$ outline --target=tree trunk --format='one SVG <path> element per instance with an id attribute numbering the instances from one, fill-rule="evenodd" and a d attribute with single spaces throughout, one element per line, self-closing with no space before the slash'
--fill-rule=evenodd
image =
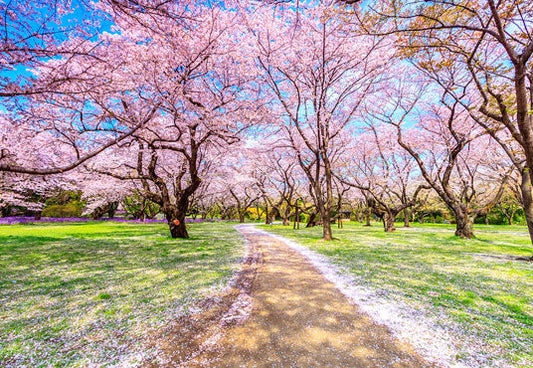
<path id="1" fill-rule="evenodd" d="M 331 217 L 326 215 L 322 220 L 323 226 L 323 240 L 329 241 L 333 240 L 331 225 Z"/>
<path id="2" fill-rule="evenodd" d="M 532 119 L 530 112 L 530 102 L 528 99 L 528 89 L 526 85 L 526 81 L 528 60 L 527 59 L 518 63 L 514 64 L 515 70 L 515 76 L 514 80 L 515 84 L 516 100 L 516 119 L 517 125 L 523 139 L 523 147 L 526 159 L 526 164 L 521 174 L 522 178 L 521 185 L 522 199 L 530 238 L 533 242 L 533 201 L 532 190 L 531 169 L 533 169 L 533 142 Z M 533 262 L 533 255 L 529 258 Z M 531 98 L 531 93 L 529 96 Z"/>
<path id="3" fill-rule="evenodd" d="M 11 207 L 9 206 L 5 206 L 0 209 L 1 217 L 8 217 L 11 211 Z"/>
<path id="4" fill-rule="evenodd" d="M 290 226 L 290 222 L 288 218 L 287 217 L 283 217 L 283 226 Z"/>
<path id="5" fill-rule="evenodd" d="M 520 190 L 521 188 L 522 202 L 523 206 L 529 233 L 531 239 L 533 240 L 533 202 L 532 185 L 530 173 L 529 169 L 525 168 L 522 172 Z M 512 218 L 509 223 L 512 224 Z"/>
<path id="6" fill-rule="evenodd" d="M 240 223 L 244 223 L 245 221 L 245 213 L 239 213 L 239 221 Z"/>
<path id="7" fill-rule="evenodd" d="M 108 211 L 107 211 L 109 218 L 114 218 L 116 210 L 117 210 L 118 206 L 118 202 L 113 202 L 108 205 Z"/>
<path id="8" fill-rule="evenodd" d="M 265 224 L 269 224 L 273 221 L 270 219 L 272 219 L 271 215 L 270 210 L 269 211 L 267 207 L 267 211 L 265 213 Z"/>
<path id="9" fill-rule="evenodd" d="M 185 219 L 185 211 L 180 211 L 174 207 L 174 208 L 166 211 L 165 214 L 171 235 L 172 238 L 181 238 L 185 239 L 189 238 L 189 236 L 186 228 Z"/>
<path id="10" fill-rule="evenodd" d="M 169 224 L 170 231 L 172 239 L 173 238 L 181 238 L 185 239 L 189 238 L 189 236 L 184 221 L 180 221 L 177 225 L 174 221 L 170 223 Z"/>
<path id="11" fill-rule="evenodd" d="M 405 209 L 404 210 L 404 227 L 410 227 L 410 212 L 407 208 Z"/>
<path id="12" fill-rule="evenodd" d="M 382 218 L 385 232 L 394 232 L 395 230 L 394 223 L 395 217 L 392 213 L 386 212 L 385 212 Z"/>
<path id="13" fill-rule="evenodd" d="M 371 215 L 369 211 L 368 211 L 365 216 L 365 218 L 366 222 L 364 226 L 368 226 L 369 227 L 371 226 L 370 219 Z"/>
<path id="14" fill-rule="evenodd" d="M 513 225 L 513 222 L 514 216 L 517 210 L 515 209 L 514 208 L 511 212 L 510 216 L 508 218 L 509 225 Z"/>
<path id="15" fill-rule="evenodd" d="M 456 228 L 455 235 L 459 237 L 464 238 L 470 239 L 474 237 L 473 228 L 473 221 L 468 215 L 458 211 L 455 212 L 456 222 Z"/>
<path id="16" fill-rule="evenodd" d="M 184 216 L 180 219 L 176 217 L 173 216 L 173 217 L 168 223 L 172 239 L 173 238 L 181 238 L 185 239 L 189 238 L 185 223 L 185 219 Z"/>
<path id="17" fill-rule="evenodd" d="M 316 226 L 316 217 L 317 215 L 314 211 L 309 217 L 308 221 L 306 226 L 307 228 Z"/>
<path id="18" fill-rule="evenodd" d="M 488 216 L 488 212 L 485 216 L 485 224 L 487 225 L 491 225 L 489 223 Z"/>

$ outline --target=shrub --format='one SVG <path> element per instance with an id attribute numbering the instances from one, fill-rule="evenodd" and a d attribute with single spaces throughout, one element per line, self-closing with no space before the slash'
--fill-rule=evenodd
<path id="1" fill-rule="evenodd" d="M 63 205 L 50 205 L 44 208 L 42 212 L 42 217 L 81 217 L 83 208 L 83 204 L 78 201 L 74 201 Z"/>

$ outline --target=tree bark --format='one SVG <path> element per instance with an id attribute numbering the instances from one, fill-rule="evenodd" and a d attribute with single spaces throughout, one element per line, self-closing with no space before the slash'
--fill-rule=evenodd
<path id="1" fill-rule="evenodd" d="M 185 219 L 184 216 L 171 216 L 166 218 L 169 226 L 170 233 L 172 238 L 180 238 L 185 239 L 189 238 L 185 223 Z"/>
<path id="2" fill-rule="evenodd" d="M 528 168 L 525 168 L 522 173 L 521 178 L 521 182 L 520 186 L 522 198 L 522 202 L 523 206 L 529 233 L 531 239 L 533 239 L 533 204 L 532 185 L 530 171 Z M 512 218 L 509 223 L 512 224 Z"/>
<path id="3" fill-rule="evenodd" d="M 118 202 L 113 202 L 109 204 L 108 205 L 108 209 L 107 211 L 109 218 L 114 218 L 116 211 L 118 207 Z"/>
<path id="4" fill-rule="evenodd" d="M 468 216 L 468 215 L 458 211 L 455 212 L 456 222 L 456 228 L 455 235 L 459 237 L 464 238 L 470 239 L 474 237 L 473 228 L 473 219 Z"/>
<path id="5" fill-rule="evenodd" d="M 410 214 L 411 216 L 409 209 L 405 208 L 407 209 L 404 209 L 404 227 L 410 227 Z"/>
<path id="6" fill-rule="evenodd" d="M 3 217 L 8 217 L 10 213 L 11 209 L 11 207 L 9 206 L 5 206 L 0 209 L 0 216 Z"/>
<path id="7" fill-rule="evenodd" d="M 311 213 L 308 219 L 307 225 L 306 226 L 307 228 L 316 226 L 316 218 L 317 214 L 314 212 L 312 213 Z"/>
<path id="8" fill-rule="evenodd" d="M 371 215 L 369 211 L 368 210 L 365 216 L 365 220 L 366 222 L 364 226 L 368 226 L 368 227 L 372 226 L 370 222 L 370 217 Z"/>
<path id="9" fill-rule="evenodd" d="M 265 224 L 270 224 L 271 220 L 270 222 L 270 212 L 268 204 L 265 204 Z"/>
<path id="10" fill-rule="evenodd" d="M 322 218 L 323 228 L 323 240 L 329 241 L 333 240 L 331 225 L 331 217 L 329 216 L 324 216 L 323 220 Z"/>
<path id="11" fill-rule="evenodd" d="M 172 238 L 180 238 L 185 239 L 189 238 L 189 236 L 186 227 L 185 220 L 185 216 L 186 210 L 182 211 L 175 207 L 174 208 L 170 208 L 164 211 Z"/>
<path id="12" fill-rule="evenodd" d="M 396 230 L 394 226 L 394 224 L 395 216 L 391 213 L 385 212 L 382 218 L 385 232 L 393 232 Z"/>

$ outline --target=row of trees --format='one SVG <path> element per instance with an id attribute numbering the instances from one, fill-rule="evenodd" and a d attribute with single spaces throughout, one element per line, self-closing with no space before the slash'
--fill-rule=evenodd
<path id="1" fill-rule="evenodd" d="M 166 217 L 173 237 L 188 237 L 183 218 L 195 207 L 232 206 L 242 218 L 246 208 L 261 200 L 268 217 L 274 208 L 283 219 L 309 212 L 312 221 L 323 225 L 323 239 L 332 240 L 331 218 L 347 202 L 361 201 L 384 221 L 386 231 L 393 231 L 394 219 L 402 212 L 404 216 L 429 198 L 436 195 L 455 217 L 457 237 L 473 237 L 473 219 L 486 214 L 512 192 L 520 200 L 533 238 L 533 201 L 529 168 L 533 166 L 531 35 L 533 7 L 529 2 L 459 1 L 381 1 L 340 5 L 335 2 L 284 4 L 237 2 L 211 4 L 176 1 L 105 1 L 79 4 L 86 21 L 68 25 L 75 11 L 55 1 L 45 4 L 56 9 L 54 26 L 44 15 L 43 8 L 21 9 L 11 4 L 2 5 L 8 26 L 4 29 L 2 85 L 1 147 L 0 164 L 2 182 L 20 189 L 39 178 L 75 184 L 93 199 L 135 194 L 159 206 Z"/>

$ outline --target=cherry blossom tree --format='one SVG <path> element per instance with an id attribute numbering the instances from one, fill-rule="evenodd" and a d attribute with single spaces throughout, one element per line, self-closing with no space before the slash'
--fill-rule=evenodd
<path id="1" fill-rule="evenodd" d="M 375 106 L 372 115 L 376 120 L 393 126 L 396 130 L 398 144 L 414 158 L 422 176 L 455 216 L 456 224 L 456 236 L 471 238 L 473 234 L 473 221 L 475 217 L 491 208 L 500 200 L 512 171 L 501 169 L 507 167 L 507 161 L 501 151 L 494 150 L 495 142 L 470 116 L 455 99 L 449 99 L 445 90 L 438 104 L 430 103 L 435 97 L 435 90 L 430 89 L 427 95 L 425 88 L 420 88 L 420 79 L 414 86 L 404 80 L 387 92 L 387 98 L 381 107 Z M 409 121 L 415 119 L 419 123 L 409 129 L 405 127 Z M 489 148 L 496 152 L 490 157 L 484 154 Z"/>
<path id="2" fill-rule="evenodd" d="M 42 175 L 58 174 L 72 170 L 87 162 L 108 148 L 126 140 L 152 118 L 155 112 L 153 100 L 147 114 L 137 119 L 135 124 L 123 116 L 144 111 L 140 105 L 132 106 L 131 99 L 142 93 L 131 85 L 133 69 L 124 68 L 124 59 L 138 54 L 130 47 L 126 49 L 133 54 L 126 55 L 115 38 L 129 37 L 130 41 L 136 36 L 117 31 L 135 25 L 140 33 L 144 30 L 166 35 L 170 26 L 181 31 L 168 36 L 178 38 L 194 29 L 193 19 L 204 10 L 200 7 L 190 6 L 189 2 L 171 2 L 163 0 L 119 1 L 115 0 L 85 1 L 42 0 L 37 2 L 9 1 L 0 5 L 3 22 L 0 50 L 0 97 L 3 107 L 0 123 L 0 171 Z M 122 113 L 114 105 L 124 105 Z M 47 142 L 45 149 L 39 144 Z M 40 157 L 34 157 L 37 151 Z"/>
<path id="3" fill-rule="evenodd" d="M 222 160 L 228 146 L 239 141 L 240 132 L 256 122 L 261 116 L 262 104 L 256 99 L 253 76 L 238 46 L 239 37 L 245 37 L 238 26 L 238 15 L 227 13 L 218 8 L 206 8 L 203 17 L 196 17 L 194 33 L 182 27 L 174 28 L 174 21 L 168 23 L 169 31 L 165 34 L 134 25 L 121 31 L 120 36 L 114 35 L 114 46 L 122 50 L 124 57 L 120 62 L 127 71 L 119 76 L 126 86 L 132 86 L 128 92 L 117 95 L 102 93 L 103 99 L 94 100 L 98 106 L 115 115 L 121 114 L 121 119 L 130 124 L 142 123 L 142 128 L 132 134 L 130 139 L 107 149 L 90 165 L 93 170 L 122 180 L 133 181 L 144 197 L 160 206 L 166 218 L 173 237 L 189 237 L 184 223 L 194 195 L 215 164 Z M 143 111 L 147 111 L 151 119 L 144 118 Z M 137 55 L 134 59 L 126 57 L 133 54 Z M 145 110 L 143 106 L 150 106 L 150 110 Z"/>
<path id="4" fill-rule="evenodd" d="M 323 239 L 332 241 L 331 219 L 334 202 L 333 166 L 336 155 L 340 149 L 339 134 L 353 122 L 363 99 L 372 92 L 377 82 L 379 71 L 386 62 L 388 46 L 385 39 L 355 37 L 356 29 L 350 28 L 331 15 L 335 7 L 322 4 L 302 10 L 286 6 L 281 17 L 273 6 L 260 13 L 253 13 L 254 19 L 249 22 L 257 38 L 257 61 L 263 73 L 264 82 L 270 89 L 275 101 L 274 110 L 283 128 L 287 143 L 292 149 L 300 167 L 307 177 L 310 193 L 323 225 Z"/>
<path id="5" fill-rule="evenodd" d="M 350 18 L 365 26 L 367 34 L 386 36 L 394 34 L 398 36 L 397 46 L 402 50 L 401 55 L 416 64 L 448 91 L 449 95 L 465 107 L 471 116 L 494 140 L 504 151 L 512 164 L 521 175 L 521 195 L 530 236 L 533 241 L 533 200 L 531 171 L 533 167 L 533 124 L 530 112 L 533 106 L 532 88 L 533 84 L 532 62 L 533 48 L 533 6 L 530 1 L 521 0 L 512 2 L 488 0 L 484 1 L 449 1 L 445 0 L 429 1 L 372 1 L 361 7 L 357 5 L 349 10 Z M 466 99 L 464 89 L 469 90 Z"/>
<path id="6" fill-rule="evenodd" d="M 419 195 L 423 189 L 429 189 L 424 180 L 418 177 L 416 162 L 412 156 L 397 144 L 396 137 L 396 131 L 389 126 L 376 127 L 370 124 L 364 132 L 356 136 L 349 150 L 350 154 L 345 157 L 342 167 L 341 181 L 360 190 L 363 194 L 371 211 L 382 220 L 386 232 L 393 232 L 395 219 L 402 212 L 414 207 L 417 203 Z"/>
<path id="7" fill-rule="evenodd" d="M 19 207 L 34 213 L 37 218 L 41 217 L 41 212 L 45 206 L 45 201 L 50 198 L 66 190 L 74 190 L 78 189 L 78 183 L 74 177 L 65 175 L 47 176 L 23 175 L 4 172 L 0 174 L 0 208 L 3 214 L 7 215 L 11 207 Z"/>

